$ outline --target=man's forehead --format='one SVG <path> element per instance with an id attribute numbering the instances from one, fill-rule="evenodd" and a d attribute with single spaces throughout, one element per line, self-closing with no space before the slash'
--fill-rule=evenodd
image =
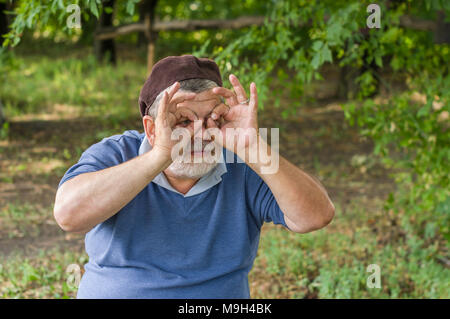
<path id="1" fill-rule="evenodd" d="M 207 90 L 196 94 L 194 99 L 185 101 L 177 104 L 177 106 L 181 107 L 182 106 L 208 106 L 212 108 L 213 107 L 218 104 L 221 100 L 220 96 L 217 95 L 212 92 L 212 90 Z M 178 95 L 183 95 L 188 93 L 190 92 L 186 92 L 180 91 L 175 94 Z"/>
<path id="2" fill-rule="evenodd" d="M 220 96 L 217 96 L 219 95 L 213 93 L 212 89 L 211 89 L 198 93 L 196 93 L 195 98 L 191 100 L 189 100 L 190 102 L 194 101 L 195 102 L 201 102 L 216 101 L 220 101 Z M 191 92 L 182 91 L 180 90 L 174 95 L 178 96 L 182 95 L 191 94 Z"/>

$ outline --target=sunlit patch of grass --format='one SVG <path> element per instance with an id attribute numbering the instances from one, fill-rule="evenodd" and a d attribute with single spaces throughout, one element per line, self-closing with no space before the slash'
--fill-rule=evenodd
<path id="1" fill-rule="evenodd" d="M 5 162 L 1 165 L 5 167 L 5 171 L 0 174 L 0 178 L 6 178 L 5 183 L 7 180 L 11 180 L 15 177 L 25 177 L 35 175 L 48 175 L 56 173 L 58 175 L 67 168 L 67 163 L 63 160 L 56 158 L 51 158 L 47 156 L 44 156 L 37 159 L 35 158 L 29 157 L 25 160 L 16 159 L 12 160 L 5 160 Z M 64 152 L 62 155 L 64 156 Z"/>
<path id="2" fill-rule="evenodd" d="M 85 112 L 82 107 L 66 104 L 55 103 L 49 105 L 46 109 L 46 113 L 42 113 L 42 110 L 37 110 L 36 109 L 37 113 L 30 113 L 28 112 L 20 114 L 15 115 L 9 118 L 10 121 L 28 122 L 40 120 L 41 121 L 66 120 L 71 120 L 75 118 L 82 117 L 86 117 Z"/>
<path id="3" fill-rule="evenodd" d="M 77 289 L 70 277 L 70 273 L 66 272 L 67 268 L 70 264 L 78 264 L 81 269 L 87 261 L 87 255 L 81 251 L 71 250 L 63 250 L 54 249 L 50 250 L 42 250 L 35 256 L 31 257 L 27 257 L 20 253 L 18 253 L 5 259 L 0 259 L 0 298 L 75 298 Z"/>
<path id="4" fill-rule="evenodd" d="M 35 237 L 39 236 L 42 225 L 46 223 L 54 224 L 52 212 L 52 207 L 48 207 L 44 208 L 39 205 L 34 205 L 27 203 L 20 204 L 18 203 L 9 203 L 0 208 L 0 237 L 17 238 L 28 236 Z"/>
<path id="5" fill-rule="evenodd" d="M 57 148 L 55 147 L 44 145 L 45 146 L 40 145 L 39 146 L 35 146 L 30 148 L 29 151 L 30 153 L 37 154 L 44 154 L 53 153 L 57 152 Z"/>
<path id="6" fill-rule="evenodd" d="M 123 61 L 116 66 L 98 63 L 93 55 L 88 55 L 82 58 L 62 58 L 52 59 L 45 57 L 17 57 L 19 67 L 8 72 L 8 81 L 0 86 L 0 94 L 5 107 L 5 111 L 8 118 L 27 119 L 39 119 L 70 118 L 82 116 L 134 114 L 138 116 L 137 102 L 140 89 L 146 78 L 146 68 L 136 62 L 130 61 Z"/>
<path id="7" fill-rule="evenodd" d="M 46 157 L 45 157 L 40 160 L 41 161 L 36 161 L 29 163 L 28 168 L 28 170 L 31 174 L 31 172 L 35 174 L 48 174 L 56 170 L 60 170 L 61 168 L 65 168 L 65 164 L 62 160 L 58 159 L 54 159 Z"/>

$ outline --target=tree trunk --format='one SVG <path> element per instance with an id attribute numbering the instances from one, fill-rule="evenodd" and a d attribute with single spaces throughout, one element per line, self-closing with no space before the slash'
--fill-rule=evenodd
<path id="1" fill-rule="evenodd" d="M 102 62 L 105 61 L 116 65 L 116 51 L 115 46 L 114 39 L 110 39 L 102 40 L 96 39 L 94 43 L 95 52 L 96 54 L 97 60 Z M 100 29 L 107 27 L 112 27 L 113 17 L 113 13 L 108 13 L 103 9 L 99 20 L 97 24 L 97 28 Z M 105 0 L 103 3 L 103 8 L 108 7 L 114 8 L 114 4 L 115 0 Z"/>
<path id="2" fill-rule="evenodd" d="M 81 30 L 82 32 L 80 38 L 78 42 L 82 45 L 84 46 L 88 46 L 92 44 L 92 43 L 96 44 L 96 40 L 94 36 L 98 22 L 96 17 L 89 11 L 88 11 L 86 15 L 84 14 L 81 15 Z"/>
<path id="3" fill-rule="evenodd" d="M 141 1 L 139 4 L 138 8 L 139 12 L 139 24 L 145 24 L 145 21 L 146 1 Z M 144 48 L 142 47 L 146 46 L 146 38 L 144 32 L 138 32 L 137 45 L 140 48 Z"/>
<path id="4" fill-rule="evenodd" d="M 8 18 L 4 11 L 7 10 L 7 4 L 2 2 L 0 2 L 0 36 L 4 35 L 4 34 L 8 33 Z M 0 39 L 0 47 L 3 42 L 3 38 L 1 36 Z"/>
<path id="5" fill-rule="evenodd" d="M 265 17 L 261 16 L 256 16 L 254 17 L 241 17 L 234 19 L 192 20 L 182 20 L 162 21 L 155 18 L 153 21 L 152 28 L 153 32 L 166 31 L 190 31 L 210 29 L 238 29 L 251 26 L 259 26 L 263 25 Z M 133 23 L 97 30 L 95 37 L 101 39 L 109 39 L 121 35 L 125 35 L 134 32 L 145 32 L 147 28 L 144 22 L 137 23 Z"/>
<path id="6" fill-rule="evenodd" d="M 437 13 L 437 27 L 435 32 L 434 39 L 435 43 L 442 44 L 450 43 L 450 23 L 446 22 L 445 21 L 445 14 L 442 10 Z"/>
<path id="7" fill-rule="evenodd" d="M 3 106 L 1 99 L 0 102 L 0 130 L 2 129 L 3 125 L 6 120 L 5 115 L 4 117 Z"/>
<path id="8" fill-rule="evenodd" d="M 3 12 L 8 9 L 7 8 L 7 4 L 2 2 L 0 2 L 0 48 L 2 45 L 4 40 L 1 36 L 9 32 L 8 27 L 9 23 L 7 15 Z M 3 124 L 6 120 L 5 115 L 4 117 L 3 106 L 1 99 L 0 102 L 0 129 L 2 128 Z"/>
<path id="9" fill-rule="evenodd" d="M 145 31 L 144 33 L 146 41 L 147 49 L 147 69 L 149 75 L 154 64 L 155 56 L 155 46 L 157 34 L 153 29 L 154 24 L 155 20 L 155 10 L 158 0 L 144 0 L 142 5 L 145 27 Z"/>
<path id="10" fill-rule="evenodd" d="M 340 68 L 340 78 L 338 88 L 337 97 L 344 100 L 356 98 L 355 97 L 358 91 L 358 86 L 355 79 L 362 74 L 358 68 L 352 67 L 348 65 L 344 65 L 344 66 Z"/>

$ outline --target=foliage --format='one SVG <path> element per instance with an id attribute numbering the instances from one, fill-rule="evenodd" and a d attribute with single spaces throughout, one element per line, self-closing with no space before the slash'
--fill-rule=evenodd
<path id="1" fill-rule="evenodd" d="M 392 194 L 387 203 L 387 208 L 393 208 L 398 211 L 402 210 L 415 217 L 415 222 L 421 235 L 425 235 L 427 229 L 440 230 L 443 235 L 450 239 L 450 191 L 449 187 L 450 157 L 450 134 L 449 127 L 450 97 L 450 75 L 449 71 L 450 49 L 449 45 L 435 45 L 427 34 L 393 27 L 380 37 L 380 49 L 390 56 L 390 66 L 395 74 L 403 76 L 409 87 L 406 91 L 394 94 L 388 99 L 366 99 L 360 104 L 350 103 L 345 106 L 346 115 L 352 123 L 356 123 L 362 127 L 361 133 L 371 137 L 375 143 L 375 153 L 382 157 L 386 165 L 400 169 L 395 178 L 401 187 L 397 194 Z"/>
<path id="2" fill-rule="evenodd" d="M 349 207 L 337 207 L 336 219 L 330 227 L 316 232 L 302 235 L 279 231 L 272 227 L 261 237 L 260 252 L 256 261 L 255 269 L 264 265 L 266 270 L 271 276 L 271 288 L 254 292 L 253 298 L 272 298 L 281 296 L 288 298 L 448 298 L 450 289 L 450 271 L 438 262 L 439 252 L 439 243 L 429 239 L 424 239 L 410 232 L 383 232 L 383 223 L 389 223 L 389 219 L 403 219 L 398 214 L 391 216 L 383 213 L 381 202 L 374 213 L 367 214 L 365 205 L 356 201 Z M 371 263 L 380 266 L 381 288 L 368 288 L 367 280 L 371 273 L 366 270 Z M 260 280 L 250 273 L 250 282 Z M 377 220 L 376 225 L 370 222 L 376 216 Z"/>
<path id="3" fill-rule="evenodd" d="M 74 298 L 76 294 L 76 289 L 69 280 L 69 275 L 66 271 L 68 265 L 73 264 L 77 264 L 81 266 L 87 261 L 87 256 L 78 252 L 67 250 L 63 252 L 56 249 L 46 251 L 42 250 L 34 257 L 26 257 L 20 254 L 9 256 L 8 260 L 1 261 L 0 266 L 0 298 L 59 298 L 63 299 Z"/>
<path id="4" fill-rule="evenodd" d="M 37 0 L 35 1 L 20 1 L 15 4 L 13 15 L 15 15 L 13 22 L 10 26 L 10 31 L 8 34 L 4 35 L 5 39 L 3 46 L 16 46 L 20 41 L 20 39 L 26 29 L 34 30 L 39 29 L 39 25 L 44 31 L 50 32 L 51 31 L 55 32 L 58 30 L 64 34 L 66 33 L 71 34 L 76 30 L 68 27 L 65 22 L 68 16 L 66 9 L 69 3 L 64 4 L 64 1 L 60 0 Z M 80 0 L 70 1 L 70 4 L 84 4 L 85 6 L 89 6 L 92 12 L 93 13 L 98 15 L 97 6 L 97 2 L 100 3 L 100 0 L 96 1 Z M 55 24 L 59 26 L 59 28 L 54 28 Z"/>
<path id="5" fill-rule="evenodd" d="M 300 102 L 291 106 L 291 112 L 285 111 L 285 116 L 295 112 L 301 105 L 301 97 L 307 84 L 316 79 L 322 79 L 319 68 L 326 63 L 336 63 L 342 67 L 347 66 L 362 71 L 354 80 L 358 85 L 357 100 L 344 106 L 347 118 L 363 127 L 362 133 L 372 138 L 375 143 L 375 153 L 381 156 L 386 162 L 400 171 L 396 176 L 402 190 L 388 201 L 388 207 L 405 210 L 417 216 L 417 227 L 423 231 L 422 222 L 426 221 L 440 227 L 442 233 L 448 237 L 450 216 L 449 163 L 450 154 L 448 117 L 449 111 L 450 77 L 449 73 L 450 49 L 448 44 L 434 44 L 432 34 L 404 28 L 400 23 L 400 17 L 406 14 L 435 20 L 436 10 L 442 10 L 450 17 L 450 3 L 445 1 L 419 2 L 410 0 L 400 3 L 379 2 L 382 14 L 381 29 L 366 29 L 367 2 L 283 0 L 269 3 L 264 27 L 255 27 L 225 47 L 218 46 L 212 47 L 207 42 L 198 53 L 210 52 L 224 71 L 236 73 L 247 83 L 255 81 L 259 89 L 261 100 L 274 97 L 277 105 L 280 96 L 290 94 Z M 392 71 L 394 79 L 407 82 L 407 92 L 401 92 L 391 89 L 392 83 L 381 77 L 380 68 Z M 387 100 L 380 103 L 380 99 L 374 98 L 378 85 L 389 92 Z M 426 95 L 425 103 L 411 102 L 413 94 Z M 268 89 L 278 80 L 279 90 Z"/>
<path id="6" fill-rule="evenodd" d="M 396 181 L 402 188 L 395 194 L 391 194 L 386 204 L 387 209 L 392 208 L 398 211 L 406 211 L 415 218 L 415 223 L 420 234 L 424 235 L 430 230 L 433 234 L 438 230 L 449 239 L 450 211 L 450 200 L 449 179 L 450 137 L 448 117 L 450 109 L 449 99 L 450 89 L 450 77 L 443 77 L 439 75 L 430 80 L 425 74 L 426 84 L 420 87 L 425 93 L 425 103 L 418 103 L 413 101 L 414 93 L 410 91 L 404 92 L 381 104 L 369 99 L 357 107 L 354 103 L 346 105 L 346 114 L 351 122 L 356 122 L 363 127 L 361 133 L 371 137 L 375 142 L 375 153 L 381 156 L 387 166 L 400 169 L 395 175 Z"/>
<path id="7" fill-rule="evenodd" d="M 36 36 L 42 35 L 57 41 L 64 39 L 78 39 L 80 29 L 67 27 L 66 21 L 71 13 L 66 11 L 67 7 L 72 4 L 78 5 L 84 22 L 98 18 L 103 11 L 110 13 L 114 12 L 115 24 L 125 24 L 140 21 L 139 0 L 116 1 L 114 8 L 104 6 L 101 0 L 39 0 L 27 1 L 15 1 L 14 11 L 8 12 L 16 17 L 10 27 L 10 32 L 4 36 L 6 39 L 3 46 L 16 46 L 20 41 L 26 30 L 32 30 Z M 266 7 L 264 2 L 253 0 L 243 2 L 238 0 L 222 1 L 205 0 L 200 2 L 196 1 L 159 0 L 156 9 L 156 16 L 162 20 L 181 20 L 214 18 L 227 19 L 242 15 L 243 10 L 248 15 L 259 15 L 264 14 Z M 210 31 L 205 33 L 210 35 Z"/>

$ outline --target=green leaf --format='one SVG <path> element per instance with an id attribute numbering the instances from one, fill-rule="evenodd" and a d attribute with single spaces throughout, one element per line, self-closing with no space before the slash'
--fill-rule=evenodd
<path id="1" fill-rule="evenodd" d="M 113 8 L 111 7 L 104 7 L 104 9 L 105 13 L 109 14 L 113 13 Z"/>
<path id="2" fill-rule="evenodd" d="M 332 55 L 331 51 L 328 46 L 329 45 L 324 45 L 321 52 L 323 57 L 323 61 L 326 62 L 324 61 L 332 62 Z"/>
<path id="3" fill-rule="evenodd" d="M 127 3 L 126 7 L 126 11 L 129 15 L 133 15 L 135 10 L 135 5 L 136 1 L 134 0 L 129 0 Z"/>
<path id="4" fill-rule="evenodd" d="M 90 10 L 95 17 L 99 18 L 99 13 L 96 1 L 95 0 L 91 0 L 93 1 L 90 1 Z"/>
<path id="5" fill-rule="evenodd" d="M 321 55 L 319 51 L 318 53 L 316 53 L 313 57 L 312 61 L 311 62 L 311 66 L 315 69 L 316 69 L 322 64 Z"/>
<path id="6" fill-rule="evenodd" d="M 322 47 L 325 44 L 322 41 L 318 40 L 319 41 L 315 41 L 312 46 L 312 49 L 315 51 L 319 51 Z"/>
<path id="7" fill-rule="evenodd" d="M 380 68 L 383 67 L 383 64 L 381 55 L 375 55 L 375 61 L 376 65 L 380 67 Z"/>
<path id="8" fill-rule="evenodd" d="M 417 113 L 417 117 L 423 117 L 429 113 L 429 106 L 427 105 L 423 105 L 425 106 L 421 107 Z"/>

